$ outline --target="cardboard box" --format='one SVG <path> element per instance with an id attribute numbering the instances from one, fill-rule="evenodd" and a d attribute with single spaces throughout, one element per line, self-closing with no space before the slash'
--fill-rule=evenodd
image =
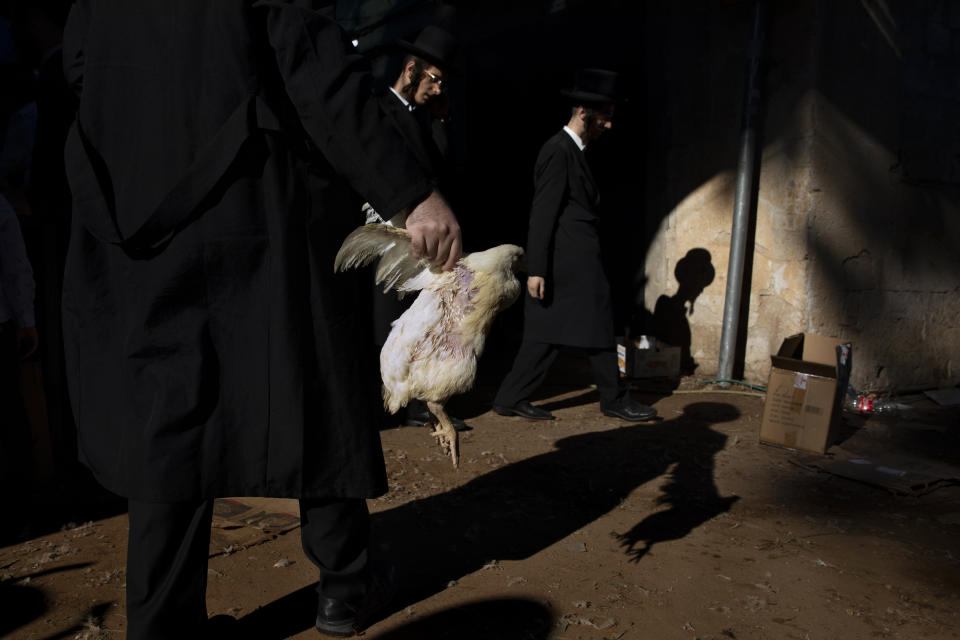
<path id="1" fill-rule="evenodd" d="M 849 377 L 850 357 L 850 346 L 839 339 L 804 333 L 785 338 L 777 354 L 771 356 L 772 364 L 765 398 L 759 438 L 762 443 L 823 454 L 832 443 L 832 428 L 839 414 L 839 403 Z"/>
<path id="2" fill-rule="evenodd" d="M 618 341 L 618 364 L 620 373 L 628 377 L 640 378 L 659 377 L 677 377 L 680 373 L 680 367 L 681 351 L 679 347 L 673 347 L 657 341 L 653 337 L 644 336 L 630 343 Z"/>

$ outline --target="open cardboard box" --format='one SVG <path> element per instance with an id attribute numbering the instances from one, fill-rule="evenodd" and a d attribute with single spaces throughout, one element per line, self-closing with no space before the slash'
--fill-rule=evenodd
<path id="1" fill-rule="evenodd" d="M 833 441 L 833 426 L 839 415 L 839 404 L 849 379 L 851 360 L 850 345 L 839 339 L 826 337 L 810 333 L 804 333 L 786 337 L 776 355 L 771 356 L 772 364 L 767 387 L 759 438 L 762 443 L 823 454 Z"/>
<path id="2" fill-rule="evenodd" d="M 642 340 L 627 341 L 621 338 L 617 338 L 618 364 L 620 373 L 627 377 L 636 378 L 671 377 L 679 377 L 680 371 L 681 349 L 661 342 L 652 337 L 642 336 Z"/>

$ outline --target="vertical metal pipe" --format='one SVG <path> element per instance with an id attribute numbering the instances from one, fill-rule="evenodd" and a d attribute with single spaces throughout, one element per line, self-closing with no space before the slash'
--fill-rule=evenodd
<path id="1" fill-rule="evenodd" d="M 748 51 L 744 106 L 733 212 L 733 219 L 718 369 L 718 378 L 724 380 L 732 378 L 740 313 L 747 234 L 754 196 L 753 190 L 757 160 L 757 131 L 761 98 L 760 89 L 765 14 L 763 0 L 754 3 L 752 34 Z"/>

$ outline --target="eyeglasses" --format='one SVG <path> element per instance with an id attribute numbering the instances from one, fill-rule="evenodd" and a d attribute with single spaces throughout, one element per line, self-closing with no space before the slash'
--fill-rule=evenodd
<path id="1" fill-rule="evenodd" d="M 444 79 L 434 74 L 424 70 L 425 75 L 434 83 L 438 86 L 438 88 L 442 89 L 444 85 Z"/>

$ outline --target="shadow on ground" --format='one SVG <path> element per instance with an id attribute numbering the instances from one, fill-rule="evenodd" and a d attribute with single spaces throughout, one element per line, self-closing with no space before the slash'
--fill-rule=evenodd
<path id="1" fill-rule="evenodd" d="M 367 635 L 372 640 L 441 640 L 445 639 L 456 640 L 545 640 L 553 627 L 555 614 L 542 604 L 522 598 L 502 598 L 467 603 L 430 614 L 380 634 Z M 310 586 L 301 589 L 241 619 L 230 637 L 239 639 L 276 640 L 291 637 L 313 626 L 312 611 L 316 610 L 316 591 Z"/>
<path id="2" fill-rule="evenodd" d="M 542 604 L 524 599 L 495 599 L 464 604 L 446 609 L 384 633 L 373 636 L 377 640 L 420 640 L 424 639 L 487 640 L 494 638 L 508 640 L 541 640 L 547 638 L 553 626 L 553 613 Z"/>
<path id="3" fill-rule="evenodd" d="M 18 519 L 16 523 L 0 523 L 14 526 L 0 526 L 4 533 L 0 537 L 0 546 L 12 545 L 58 531 L 69 525 L 101 520 L 127 512 L 127 500 L 108 491 L 98 484 L 89 471 L 79 463 L 64 466 L 61 476 L 43 484 L 10 486 L 4 499 L 17 506 Z"/>
<path id="4" fill-rule="evenodd" d="M 739 419 L 739 410 L 726 403 L 701 402 L 688 405 L 681 416 L 651 425 L 630 425 L 606 431 L 586 433 L 558 440 L 555 450 L 496 469 L 446 493 L 411 502 L 373 515 L 374 529 L 396 565 L 400 591 L 392 606 L 395 612 L 448 588 L 449 583 L 478 570 L 492 560 L 525 559 L 560 541 L 617 507 L 635 488 L 667 474 L 659 503 L 666 506 L 629 529 L 614 534 L 629 561 L 639 561 L 657 543 L 683 538 L 694 528 L 728 509 L 737 497 L 720 497 L 713 480 L 714 457 L 724 446 L 727 436 L 712 429 L 711 425 Z M 264 640 L 282 639 L 310 627 L 317 602 L 313 587 L 301 589 L 271 603 L 243 619 L 244 626 Z M 437 615 L 460 616 L 469 621 L 480 602 Z M 409 635 L 389 635 L 390 639 L 423 636 Z M 469 628 L 469 622 L 457 623 L 457 629 Z M 522 637 L 508 634 L 476 637 Z"/>
<path id="5" fill-rule="evenodd" d="M 0 583 L 0 600 L 3 604 L 4 613 L 0 620 L 0 637 L 7 637 L 7 634 L 42 616 L 48 609 L 44 593 L 39 589 L 26 584 L 19 584 L 4 581 Z"/>
<path id="6" fill-rule="evenodd" d="M 565 350 L 560 352 L 544 382 L 530 397 L 531 401 L 545 410 L 553 411 L 599 402 L 599 395 L 594 386 L 594 377 L 587 358 L 574 350 Z M 490 410 L 500 383 L 509 371 L 519 343 L 496 340 L 483 356 L 479 364 L 476 383 L 470 392 L 451 398 L 447 405 L 449 412 L 468 422 Z M 631 387 L 633 399 L 652 405 L 657 399 L 669 396 L 678 386 L 680 378 L 648 378 L 644 379 L 624 379 L 624 384 Z M 544 401 L 559 396 L 576 391 L 583 392 L 558 400 Z"/>
<path id="7" fill-rule="evenodd" d="M 31 580 L 55 573 L 60 573 L 87 567 L 93 563 L 75 563 L 39 571 L 16 578 L 16 582 L 9 580 L 0 581 L 0 602 L 2 606 L 3 614 L 0 618 L 0 637 L 8 637 L 7 634 L 46 614 L 49 610 L 48 602 L 43 590 L 30 584 Z M 70 632 L 71 637 L 76 633 L 75 629 Z"/>
<path id="8" fill-rule="evenodd" d="M 115 606 L 115 602 L 110 601 L 95 605 L 88 610 L 85 615 L 80 617 L 77 624 L 68 629 L 45 638 L 42 640 L 71 640 L 102 637 L 102 631 L 98 626 L 98 621 L 102 619 L 110 608 Z"/>

